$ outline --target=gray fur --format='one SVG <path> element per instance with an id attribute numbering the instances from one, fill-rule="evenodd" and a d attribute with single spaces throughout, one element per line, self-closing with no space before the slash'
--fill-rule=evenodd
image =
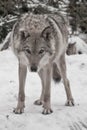
<path id="1" fill-rule="evenodd" d="M 36 100 L 35 103 L 37 105 L 43 104 L 43 106 L 44 108 L 42 113 L 44 114 L 48 114 L 52 113 L 51 104 L 51 98 L 50 100 L 51 94 L 50 95 L 51 87 L 51 83 L 52 73 L 53 71 L 53 77 L 59 78 L 57 76 L 59 76 L 63 78 L 67 99 L 66 105 L 71 106 L 69 105 L 74 105 L 74 101 L 71 93 L 70 86 L 69 82 L 66 75 L 66 71 L 65 54 L 67 46 L 67 34 L 68 36 L 67 27 L 64 20 L 63 22 L 63 18 L 57 15 L 43 15 L 25 14 L 27 15 L 23 15 L 14 26 L 13 29 L 11 36 L 11 42 L 13 50 L 19 61 L 19 95 L 17 108 L 13 111 L 16 113 L 22 113 L 24 109 L 25 99 L 24 89 L 26 76 L 27 70 L 27 66 L 30 71 L 37 71 L 41 79 L 42 83 L 42 92 L 39 100 Z M 52 71 L 53 65 L 54 64 L 57 66 Z M 56 75 L 55 74 L 56 71 Z"/>
<path id="2" fill-rule="evenodd" d="M 67 50 L 66 53 L 68 55 L 72 55 L 77 54 L 76 43 L 76 42 L 72 44 L 68 44 Z"/>

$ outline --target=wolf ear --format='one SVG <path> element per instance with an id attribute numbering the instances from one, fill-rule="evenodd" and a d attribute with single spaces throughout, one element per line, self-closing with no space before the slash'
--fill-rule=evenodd
<path id="1" fill-rule="evenodd" d="M 30 36 L 30 34 L 23 29 L 20 29 L 19 33 L 20 31 L 20 38 L 23 40 Z"/>
<path id="2" fill-rule="evenodd" d="M 50 26 L 47 27 L 42 31 L 41 36 L 46 40 L 50 40 L 50 39 L 52 35 L 52 30 Z"/>

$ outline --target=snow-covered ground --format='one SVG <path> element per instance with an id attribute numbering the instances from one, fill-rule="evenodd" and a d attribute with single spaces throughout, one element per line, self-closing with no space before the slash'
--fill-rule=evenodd
<path id="1" fill-rule="evenodd" d="M 64 106 L 66 99 L 64 88 L 62 81 L 58 84 L 55 84 L 52 80 L 52 107 L 54 112 L 51 114 L 46 116 L 41 114 L 42 110 L 42 106 L 36 106 L 32 103 L 40 96 L 41 87 L 41 83 L 39 78 L 37 74 L 31 73 L 33 74 L 29 73 L 27 74 L 26 89 L 26 104 L 25 111 L 24 113 L 20 115 L 16 115 L 12 112 L 17 103 L 18 83 L 18 71 L 17 73 L 18 66 L 18 62 L 16 58 L 13 54 L 11 50 L 5 50 L 7 51 L 0 52 L 0 130 L 41 130 L 39 129 L 48 130 L 87 130 L 87 54 L 77 55 L 68 56 L 66 57 L 67 65 L 67 74 L 71 84 L 72 93 L 75 100 L 75 106 L 73 107 L 68 107 Z"/>
<path id="2" fill-rule="evenodd" d="M 68 42 L 70 44 L 74 44 L 75 42 L 75 45 L 77 53 L 80 52 L 83 54 L 83 53 L 87 54 L 87 46 L 86 42 L 79 37 L 77 36 L 72 35 L 69 39 Z"/>

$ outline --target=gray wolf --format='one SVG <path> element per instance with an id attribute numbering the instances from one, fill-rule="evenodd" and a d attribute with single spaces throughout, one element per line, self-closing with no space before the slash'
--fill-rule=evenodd
<path id="1" fill-rule="evenodd" d="M 82 39 L 77 36 L 72 35 L 69 39 L 69 41 L 66 53 L 69 55 L 78 54 L 87 54 L 87 45 Z"/>
<path id="2" fill-rule="evenodd" d="M 73 44 L 70 44 L 69 42 L 66 52 L 67 55 L 72 55 L 77 54 L 76 43 L 75 41 Z"/>
<path id="3" fill-rule="evenodd" d="M 17 106 L 14 110 L 14 113 L 19 114 L 24 112 L 25 102 L 25 92 L 24 92 L 26 76 L 27 72 L 27 68 L 32 72 L 37 72 L 39 75 L 41 79 L 42 85 L 42 90 L 40 98 L 34 102 L 34 104 L 39 105 L 43 104 L 43 109 L 42 113 L 45 114 L 49 114 L 53 112 L 51 106 L 51 77 L 52 79 L 52 76 L 55 81 L 59 81 L 61 78 L 62 76 L 65 88 L 67 100 L 66 103 L 67 106 L 73 106 L 74 104 L 74 100 L 71 93 L 69 80 L 67 79 L 66 70 L 65 56 L 67 45 L 67 34 L 68 36 L 67 26 L 65 20 L 63 20 L 61 16 L 56 15 L 52 14 L 37 15 L 31 14 L 26 14 L 21 17 L 14 26 L 12 31 L 10 39 L 11 41 L 11 45 L 14 53 L 17 57 L 19 62 L 19 85 L 18 102 Z"/>

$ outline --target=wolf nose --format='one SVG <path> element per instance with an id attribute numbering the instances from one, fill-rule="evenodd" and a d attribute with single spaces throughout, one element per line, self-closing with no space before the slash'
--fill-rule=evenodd
<path id="1" fill-rule="evenodd" d="M 36 72 L 37 71 L 37 67 L 35 66 L 31 66 L 31 72 Z"/>

